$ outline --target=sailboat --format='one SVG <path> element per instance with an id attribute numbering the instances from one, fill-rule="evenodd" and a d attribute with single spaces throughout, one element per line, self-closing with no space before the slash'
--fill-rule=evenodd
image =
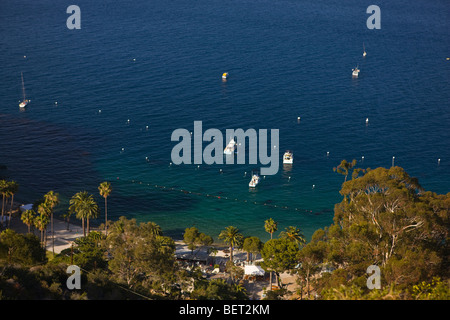
<path id="1" fill-rule="evenodd" d="M 364 58 L 367 54 L 365 50 L 365 47 L 363 42 L 363 56 Z"/>
<path id="2" fill-rule="evenodd" d="M 23 97 L 23 101 L 19 103 L 19 107 L 21 108 L 25 108 L 28 104 L 30 101 L 27 99 L 26 99 L 24 83 L 23 77 L 23 73 L 21 72 L 22 87 Z"/>

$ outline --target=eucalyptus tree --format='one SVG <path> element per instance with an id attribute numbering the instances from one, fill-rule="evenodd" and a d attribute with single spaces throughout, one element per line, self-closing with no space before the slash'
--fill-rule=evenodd
<path id="1" fill-rule="evenodd" d="M 380 268 L 382 286 L 395 286 L 399 289 L 408 290 L 423 281 L 429 281 L 434 277 L 448 277 L 448 266 L 450 211 L 450 193 L 440 195 L 423 190 L 416 178 L 410 176 L 399 166 L 387 169 L 382 167 L 366 171 L 365 175 L 343 182 L 340 192 L 344 199 L 334 207 L 333 225 L 312 236 L 314 240 L 302 249 L 300 260 L 307 277 L 312 276 L 318 263 L 323 262 L 336 269 L 321 280 L 317 279 L 321 284 L 316 288 L 328 289 L 342 285 L 350 287 L 355 284 L 367 294 L 366 282 L 361 280 L 367 277 L 367 267 L 374 264 Z M 309 263 L 311 270 L 306 269 Z"/>
<path id="2" fill-rule="evenodd" d="M 173 283 L 176 271 L 175 256 L 175 244 L 173 239 L 164 236 L 158 232 L 154 232 L 155 228 L 155 224 L 142 223 L 138 225 L 135 219 L 128 219 L 121 217 L 112 224 L 105 244 L 110 258 L 108 266 L 114 277 L 120 282 L 126 283 L 131 288 L 140 284 L 147 286 L 159 285 L 160 287 L 169 288 Z"/>
<path id="3" fill-rule="evenodd" d="M 348 181 L 347 180 L 347 177 L 349 173 L 349 170 L 353 168 L 357 163 L 356 159 L 353 159 L 352 162 L 349 162 L 344 159 L 341 162 L 338 166 L 333 168 L 333 172 L 334 171 L 341 174 L 345 176 L 344 182 Z"/>

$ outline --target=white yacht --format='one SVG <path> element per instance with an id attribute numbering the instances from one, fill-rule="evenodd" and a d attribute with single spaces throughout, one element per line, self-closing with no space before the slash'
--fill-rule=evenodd
<path id="1" fill-rule="evenodd" d="M 283 164 L 292 164 L 293 162 L 293 153 L 289 150 L 285 152 L 283 156 Z"/>
<path id="2" fill-rule="evenodd" d="M 249 187 L 253 188 L 256 187 L 260 180 L 260 178 L 259 174 L 256 172 L 252 174 L 252 177 L 250 183 L 249 182 Z"/>
<path id="3" fill-rule="evenodd" d="M 28 104 L 30 101 L 27 99 L 26 99 L 24 83 L 23 77 L 23 73 L 21 73 L 22 87 L 23 96 L 23 100 L 19 103 L 19 107 L 21 108 L 25 108 Z"/>
<path id="4" fill-rule="evenodd" d="M 234 139 L 235 138 L 232 138 L 224 150 L 224 154 L 233 154 L 236 147 L 236 143 Z"/>
<path id="5" fill-rule="evenodd" d="M 352 69 L 352 76 L 354 77 L 358 77 L 360 70 L 360 68 L 359 70 L 357 66 L 356 68 Z"/>

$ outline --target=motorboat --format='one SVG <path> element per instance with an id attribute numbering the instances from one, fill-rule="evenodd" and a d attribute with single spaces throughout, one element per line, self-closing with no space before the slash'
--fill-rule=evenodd
<path id="1" fill-rule="evenodd" d="M 260 180 L 260 178 L 259 173 L 255 172 L 256 173 L 252 173 L 252 177 L 250 182 L 249 183 L 249 187 L 251 188 L 255 188 L 258 184 Z"/>
<path id="2" fill-rule="evenodd" d="M 354 77 L 358 77 L 360 70 L 360 68 L 359 70 L 357 66 L 356 68 L 352 69 L 352 76 Z"/>
<path id="3" fill-rule="evenodd" d="M 285 152 L 283 156 L 283 164 L 292 164 L 293 162 L 293 153 L 289 150 Z"/>
<path id="4" fill-rule="evenodd" d="M 233 154 L 235 150 L 236 146 L 236 142 L 233 137 L 224 149 L 224 154 Z"/>

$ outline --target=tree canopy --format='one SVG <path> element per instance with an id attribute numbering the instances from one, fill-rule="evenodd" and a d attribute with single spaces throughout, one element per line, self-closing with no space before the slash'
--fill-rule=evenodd
<path id="1" fill-rule="evenodd" d="M 317 272 L 319 265 L 330 264 L 335 270 L 324 275 L 316 284 L 317 289 L 337 288 L 342 285 L 348 288 L 354 284 L 364 292 L 368 292 L 366 284 L 368 266 L 377 264 L 381 269 L 381 279 L 385 286 L 394 285 L 398 290 L 410 289 L 412 285 L 436 277 L 448 278 L 448 250 L 450 194 L 438 195 L 432 192 L 425 192 L 416 178 L 410 177 L 401 167 L 392 167 L 388 169 L 380 167 L 372 170 L 368 169 L 363 176 L 354 176 L 351 180 L 344 182 L 340 191 L 343 201 L 335 205 L 333 224 L 326 228 L 317 230 L 312 239 L 301 251 L 300 260 L 303 264 L 303 272 Z"/>

